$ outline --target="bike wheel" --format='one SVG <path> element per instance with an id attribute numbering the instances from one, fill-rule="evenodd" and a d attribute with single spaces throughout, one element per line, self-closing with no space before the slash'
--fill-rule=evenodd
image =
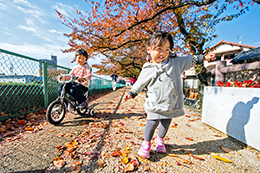
<path id="1" fill-rule="evenodd" d="M 94 109 L 93 108 L 89 109 L 89 113 L 88 111 L 89 116 L 91 116 L 91 117 L 95 115 Z"/>
<path id="2" fill-rule="evenodd" d="M 83 108 L 79 108 L 77 109 L 77 113 L 82 116 L 86 115 L 86 113 L 88 109 L 88 105 L 87 105 Z"/>
<path id="3" fill-rule="evenodd" d="M 64 103 L 63 105 L 59 100 L 55 100 L 57 101 L 54 101 L 48 106 L 46 114 L 46 118 L 50 124 L 57 125 L 64 119 L 66 111 L 66 107 Z"/>

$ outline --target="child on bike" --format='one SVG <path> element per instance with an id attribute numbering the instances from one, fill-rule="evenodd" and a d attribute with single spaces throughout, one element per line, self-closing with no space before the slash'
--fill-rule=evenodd
<path id="1" fill-rule="evenodd" d="M 88 52 L 83 49 L 78 49 L 75 54 L 75 57 L 72 63 L 75 61 L 77 62 L 77 65 L 73 67 L 69 74 L 70 75 L 77 77 L 75 82 L 71 82 L 67 84 L 66 83 L 65 91 L 68 93 L 77 100 L 79 104 L 79 108 L 84 108 L 87 104 L 87 95 L 86 95 L 88 90 L 89 82 L 92 76 L 92 70 L 90 66 L 89 66 L 87 62 L 88 58 Z M 57 76 L 57 78 L 60 78 L 60 76 Z"/>
<path id="2" fill-rule="evenodd" d="M 204 59 L 207 60 L 211 60 L 215 59 L 215 54 L 192 56 L 193 55 L 180 57 L 169 55 L 173 47 L 173 38 L 168 32 L 155 32 L 148 40 L 147 47 L 147 51 L 150 57 L 148 58 L 149 62 L 145 63 L 137 80 L 133 85 L 129 93 L 123 98 L 126 100 L 133 98 L 147 86 L 147 96 L 145 104 L 145 110 L 147 113 L 147 122 L 144 131 L 144 140 L 137 154 L 148 159 L 150 155 L 151 144 L 150 142 L 158 125 L 159 125 L 157 138 L 155 138 L 156 148 L 156 152 L 166 152 L 164 141 L 164 138 L 169 128 L 172 118 L 184 115 L 183 102 L 183 93 L 181 81 L 181 74 L 186 70 L 197 63 L 202 63 Z"/>

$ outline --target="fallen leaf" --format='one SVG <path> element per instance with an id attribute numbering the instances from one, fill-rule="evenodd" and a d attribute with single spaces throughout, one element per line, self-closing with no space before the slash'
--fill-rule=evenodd
<path id="1" fill-rule="evenodd" d="M 66 145 L 63 145 L 68 148 L 75 148 L 76 147 L 77 149 L 78 143 L 79 142 L 74 142 L 76 141 L 72 142 L 68 142 L 64 144 Z"/>
<path id="2" fill-rule="evenodd" d="M 148 167 L 144 167 L 144 171 L 149 171 L 151 169 Z"/>
<path id="3" fill-rule="evenodd" d="M 220 135 L 216 134 L 213 136 L 218 137 L 223 137 Z"/>
<path id="4" fill-rule="evenodd" d="M 169 153 L 167 156 L 174 157 L 180 157 L 178 155 Z"/>
<path id="5" fill-rule="evenodd" d="M 218 156 L 219 155 L 214 154 L 213 156 L 214 158 L 228 163 L 232 163 L 232 161 L 226 158 Z"/>
<path id="6" fill-rule="evenodd" d="M 35 129 L 31 127 L 27 127 L 26 126 L 25 131 L 33 131 Z"/>
<path id="7" fill-rule="evenodd" d="M 130 172 L 134 170 L 135 168 L 133 163 L 131 163 L 127 164 L 127 166 L 125 168 L 125 172 Z"/>
<path id="8" fill-rule="evenodd" d="M 81 122 L 81 125 L 86 125 L 87 123 L 88 122 L 85 121 Z"/>
<path id="9" fill-rule="evenodd" d="M 131 148 L 129 147 L 125 146 L 123 147 L 127 150 L 131 150 Z"/>
<path id="10" fill-rule="evenodd" d="M 56 148 L 60 150 L 64 149 L 64 146 L 58 145 Z"/>
<path id="11" fill-rule="evenodd" d="M 119 122 L 119 124 L 123 126 L 124 124 L 125 123 Z"/>
<path id="12" fill-rule="evenodd" d="M 200 118 L 196 118 L 192 119 L 188 120 L 188 121 L 192 121 L 201 120 Z"/>
<path id="13" fill-rule="evenodd" d="M 100 168 L 104 168 L 105 166 L 105 162 L 103 160 L 99 160 L 98 163 L 97 163 Z"/>
<path id="14" fill-rule="evenodd" d="M 191 115 L 186 115 L 184 116 L 189 118 L 190 116 Z"/>
<path id="15" fill-rule="evenodd" d="M 190 140 L 191 141 L 195 140 L 192 138 L 187 137 L 186 139 Z"/>
<path id="16" fill-rule="evenodd" d="M 63 160 L 55 160 L 54 162 L 53 160 L 53 165 L 59 169 L 65 165 L 65 161 Z"/>
<path id="17" fill-rule="evenodd" d="M 64 136 L 68 138 L 72 136 L 73 135 L 68 133 Z"/>
<path id="18" fill-rule="evenodd" d="M 124 170 L 124 168 L 120 166 L 118 168 L 122 170 Z"/>
<path id="19" fill-rule="evenodd" d="M 124 157 L 127 157 L 127 153 L 123 151 L 120 151 L 120 155 Z"/>
<path id="20" fill-rule="evenodd" d="M 19 120 L 18 123 L 20 125 L 25 125 L 27 123 L 23 120 Z"/>
<path id="21" fill-rule="evenodd" d="M 260 156 L 258 156 L 257 157 L 260 161 Z"/>
<path id="22" fill-rule="evenodd" d="M 179 157 L 178 156 L 177 160 L 182 163 L 189 164 L 193 163 L 192 162 L 183 158 Z"/>
<path id="23" fill-rule="evenodd" d="M 198 156 L 192 155 L 191 155 L 193 158 L 201 160 L 206 160 L 203 158 Z"/>
<path id="24" fill-rule="evenodd" d="M 129 157 L 133 160 L 131 162 L 134 166 L 136 169 L 139 165 L 139 164 L 138 160 L 132 157 L 132 159 L 131 156 Z"/>
<path id="25" fill-rule="evenodd" d="M 54 129 L 50 130 L 46 131 L 48 132 L 52 132 L 56 130 Z"/>
<path id="26" fill-rule="evenodd" d="M 71 163 L 74 165 L 81 165 L 82 163 L 82 161 L 77 161 L 75 162 Z"/>
<path id="27" fill-rule="evenodd" d="M 115 157 L 119 155 L 120 153 L 118 149 L 114 152 L 110 154 L 112 155 L 111 156 Z"/>
<path id="28" fill-rule="evenodd" d="M 123 164 L 127 164 L 129 161 L 128 157 L 125 157 L 121 159 L 121 161 Z"/>
<path id="29" fill-rule="evenodd" d="M 233 152 L 232 150 L 223 146 L 220 146 L 220 148 L 224 151 L 228 153 Z"/>
<path id="30" fill-rule="evenodd" d="M 57 157 L 53 159 L 53 161 L 62 160 L 62 157 Z"/>
<path id="31" fill-rule="evenodd" d="M 61 133 L 58 133 L 57 136 L 59 137 L 61 137 L 65 134 Z"/>
<path id="32" fill-rule="evenodd" d="M 81 169 L 81 165 L 74 165 L 74 164 L 70 166 L 71 171 L 75 173 L 79 172 Z"/>
<path id="33" fill-rule="evenodd" d="M 139 161 L 143 162 L 143 163 L 147 162 L 147 159 L 144 157 L 139 156 Z"/>
<path id="34" fill-rule="evenodd" d="M 170 127 L 177 128 L 178 124 L 176 123 L 175 123 Z"/>

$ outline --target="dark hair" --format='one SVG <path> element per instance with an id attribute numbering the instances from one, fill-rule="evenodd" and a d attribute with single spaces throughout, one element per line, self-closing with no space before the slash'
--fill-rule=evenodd
<path id="1" fill-rule="evenodd" d="M 159 46 L 165 42 L 167 40 L 168 40 L 170 44 L 170 48 L 172 51 L 173 45 L 174 45 L 172 36 L 168 33 L 163 31 L 157 31 L 159 32 L 155 32 L 150 36 L 149 40 L 148 38 L 147 46 L 152 47 L 152 49 L 153 49 Z"/>
<path id="2" fill-rule="evenodd" d="M 73 61 L 70 63 L 74 63 L 72 62 L 76 61 L 76 57 L 79 55 L 82 55 L 86 57 L 86 62 L 88 58 L 88 54 L 86 50 L 82 49 L 78 49 L 75 53 L 75 57 Z"/>

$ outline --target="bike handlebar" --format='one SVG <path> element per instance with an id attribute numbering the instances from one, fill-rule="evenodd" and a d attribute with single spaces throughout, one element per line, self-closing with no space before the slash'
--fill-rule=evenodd
<path id="1" fill-rule="evenodd" d="M 68 83 L 72 81 L 73 79 L 77 79 L 77 77 L 72 75 L 65 74 L 64 76 L 64 74 L 60 74 L 58 78 L 57 79 L 58 82 L 61 83 Z M 69 80 L 66 79 L 66 77 L 69 77 Z"/>

